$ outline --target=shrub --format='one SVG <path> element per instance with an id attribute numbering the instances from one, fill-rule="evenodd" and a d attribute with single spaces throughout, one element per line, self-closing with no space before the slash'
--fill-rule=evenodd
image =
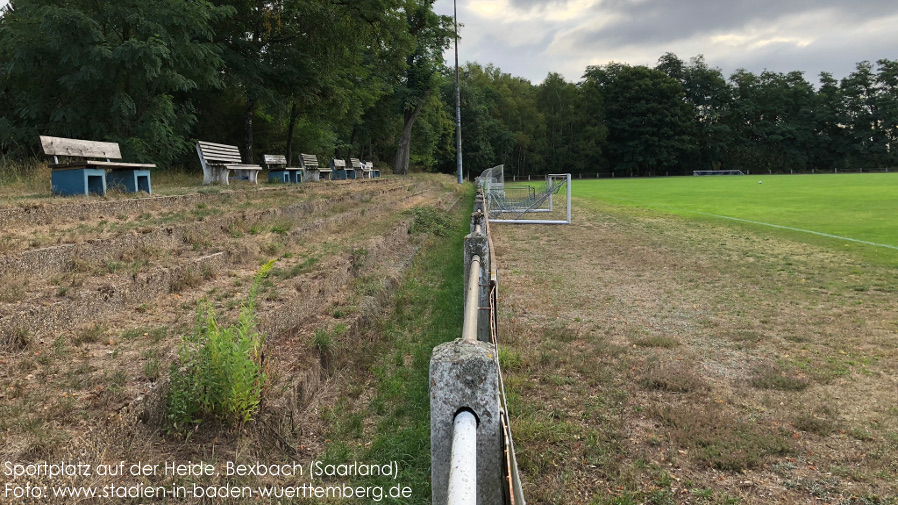
<path id="1" fill-rule="evenodd" d="M 197 325 L 193 333 L 184 337 L 179 349 L 179 355 L 170 368 L 170 388 L 167 400 L 167 416 L 170 431 L 183 433 L 209 417 L 232 425 L 249 422 L 259 408 L 266 379 L 262 358 L 264 336 L 256 330 L 256 298 L 262 281 L 274 263 L 269 261 L 257 274 L 247 299 L 242 306 L 236 325 L 223 326 L 218 323 L 214 309 L 206 300 L 198 306 Z"/>
<path id="2" fill-rule="evenodd" d="M 412 221 L 409 227 L 409 233 L 415 234 L 420 233 L 426 233 L 441 237 L 446 236 L 451 228 L 451 221 L 447 213 L 435 207 L 425 206 L 412 208 L 404 213 L 412 215 Z"/>

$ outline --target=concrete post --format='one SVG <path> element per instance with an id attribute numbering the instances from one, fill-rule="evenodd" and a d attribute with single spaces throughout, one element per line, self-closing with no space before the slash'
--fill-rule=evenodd
<path id="1" fill-rule="evenodd" d="M 473 208 L 474 212 L 478 212 L 484 213 L 485 211 L 484 195 L 482 190 L 479 188 L 475 196 L 474 204 Z"/>
<path id="2" fill-rule="evenodd" d="M 485 217 L 482 211 L 476 210 L 471 216 L 470 233 L 474 233 L 477 226 L 481 226 L 481 230 L 485 230 Z"/>
<path id="3" fill-rule="evenodd" d="M 465 269 L 464 274 L 465 283 L 470 277 L 470 270 L 473 256 L 480 257 L 481 270 L 479 279 L 479 308 L 489 308 L 490 262 L 491 262 L 488 239 L 484 232 L 478 233 L 474 232 L 465 237 L 464 260 Z M 491 342 L 488 310 L 478 310 L 477 322 L 477 341 Z M 467 286 L 465 286 L 465 303 L 467 303 Z"/>
<path id="4" fill-rule="evenodd" d="M 503 464 L 501 420 L 499 414 L 499 396 L 498 367 L 496 363 L 494 346 L 483 342 L 465 342 L 458 340 L 436 346 L 430 362 L 431 439 L 432 475 L 432 503 L 436 505 L 445 504 L 447 499 L 454 420 L 459 411 L 468 410 L 477 417 L 477 453 L 476 457 L 477 475 L 476 480 L 478 505 L 502 504 L 503 496 L 502 470 Z"/>

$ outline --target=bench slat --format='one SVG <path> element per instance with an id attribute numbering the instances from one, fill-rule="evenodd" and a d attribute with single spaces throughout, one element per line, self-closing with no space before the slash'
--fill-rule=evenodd
<path id="1" fill-rule="evenodd" d="M 46 136 L 39 136 L 45 154 L 51 156 L 63 156 L 93 158 L 122 159 L 118 143 L 110 142 L 101 142 Z"/>
<path id="2" fill-rule="evenodd" d="M 320 165 L 316 156 L 308 154 L 301 154 L 301 163 L 303 168 L 310 170 L 319 170 Z"/>
<path id="3" fill-rule="evenodd" d="M 242 159 L 239 150 L 236 146 L 201 141 L 197 144 L 204 159 L 208 162 L 215 161 L 232 162 L 241 163 Z"/>
<path id="4" fill-rule="evenodd" d="M 102 168 L 107 168 L 112 170 L 121 169 L 129 170 L 130 169 L 147 169 L 156 168 L 155 164 L 132 163 L 110 162 L 86 160 L 88 161 L 51 165 L 51 169 L 69 169 L 95 167 Z"/>
<path id="5" fill-rule="evenodd" d="M 213 166 L 219 166 L 234 170 L 262 170 L 262 166 L 252 164 L 232 163 L 218 163 L 210 162 L 206 161 Z"/>
<path id="6" fill-rule="evenodd" d="M 269 155 L 264 155 L 264 160 L 266 164 L 277 164 L 286 165 L 287 163 L 286 156 L 282 155 Z"/>

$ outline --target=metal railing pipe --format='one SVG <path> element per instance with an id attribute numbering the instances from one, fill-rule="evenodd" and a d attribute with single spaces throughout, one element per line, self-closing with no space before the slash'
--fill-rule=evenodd
<path id="1" fill-rule="evenodd" d="M 479 294 L 481 270 L 481 257 L 475 254 L 471 259 L 469 275 L 467 282 L 467 295 L 465 298 L 465 306 L 462 339 L 465 341 L 476 341 L 478 338 L 477 331 L 479 302 L 480 298 Z"/>
<path id="2" fill-rule="evenodd" d="M 477 505 L 477 422 L 475 416 L 469 411 L 460 411 L 454 419 L 449 477 L 447 495 L 447 505 Z"/>

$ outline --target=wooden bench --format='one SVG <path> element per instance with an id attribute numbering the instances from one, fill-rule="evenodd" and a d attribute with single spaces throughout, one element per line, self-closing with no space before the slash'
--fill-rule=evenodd
<path id="1" fill-rule="evenodd" d="M 380 170 L 374 168 L 373 162 L 362 162 L 362 178 L 367 178 L 371 179 L 375 178 L 380 177 Z"/>
<path id="2" fill-rule="evenodd" d="M 318 159 L 315 155 L 307 154 L 301 154 L 301 165 L 305 173 L 306 180 L 314 181 L 318 181 L 322 179 L 329 180 L 332 172 L 330 169 L 320 167 Z"/>
<path id="3" fill-rule="evenodd" d="M 347 168 L 348 177 L 352 179 L 361 178 L 365 178 L 365 174 L 363 170 L 363 163 L 359 159 L 355 158 L 350 158 L 350 163 L 352 172 L 353 173 L 349 174 L 349 168 Z"/>
<path id="4" fill-rule="evenodd" d="M 115 161 L 121 159 L 120 146 L 114 142 L 101 142 L 46 136 L 39 136 L 44 153 L 53 158 L 51 180 L 52 193 L 60 195 L 88 195 L 92 193 L 104 196 L 109 187 L 131 192 L 143 191 L 151 195 L 150 169 L 155 168 L 155 164 L 126 163 Z M 60 157 L 70 160 L 60 164 Z M 96 160 L 97 157 L 106 161 Z"/>
<path id="5" fill-rule="evenodd" d="M 269 182 L 294 183 L 301 183 L 303 178 L 302 173 L 302 168 L 291 167 L 287 167 L 287 161 L 286 156 L 280 155 L 269 155 L 264 155 L 264 163 L 268 169 L 268 176 Z"/>
<path id="6" fill-rule="evenodd" d="M 331 167 L 333 171 L 331 175 L 331 180 L 347 180 L 347 168 L 345 160 L 341 159 L 331 158 Z"/>
<path id="7" fill-rule="evenodd" d="M 256 165 L 243 163 L 237 146 L 199 141 L 196 148 L 204 173 L 204 185 L 219 182 L 225 185 L 229 185 L 229 172 L 234 170 L 236 178 L 243 178 L 254 184 L 257 184 L 257 176 L 263 167 Z"/>

